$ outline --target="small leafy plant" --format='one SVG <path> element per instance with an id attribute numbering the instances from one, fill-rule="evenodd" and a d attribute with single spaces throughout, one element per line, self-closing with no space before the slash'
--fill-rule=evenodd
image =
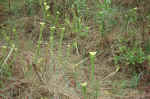
<path id="1" fill-rule="evenodd" d="M 140 68 L 141 70 L 142 66 L 142 65 L 146 59 L 146 55 L 142 48 L 138 46 L 128 47 L 130 46 L 124 45 L 120 45 L 118 49 L 118 51 L 114 57 L 114 62 L 117 66 L 119 64 L 121 66 L 127 66 L 129 70 L 130 69 L 133 71 L 131 72 L 135 71 L 137 72 L 138 70 L 138 73 Z"/>

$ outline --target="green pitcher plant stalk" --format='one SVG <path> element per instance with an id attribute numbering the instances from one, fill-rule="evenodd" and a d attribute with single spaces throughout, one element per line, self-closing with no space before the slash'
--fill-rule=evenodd
<path id="1" fill-rule="evenodd" d="M 40 32 L 38 42 L 36 52 L 37 56 L 39 56 L 40 52 L 40 48 L 42 40 L 42 35 L 45 24 L 46 23 L 42 22 L 40 24 Z M 36 60 L 37 62 L 37 59 Z"/>
<path id="2" fill-rule="evenodd" d="M 54 32 L 56 29 L 56 27 L 54 26 L 52 27 L 50 27 L 50 34 L 49 41 L 50 47 L 49 45 L 50 49 L 50 53 L 53 55 L 54 42 Z"/>
<path id="3" fill-rule="evenodd" d="M 95 80 L 94 79 L 95 67 L 94 61 L 95 61 L 96 52 L 89 52 L 90 58 L 91 66 L 90 70 L 91 68 L 91 81 Z"/>
<path id="4" fill-rule="evenodd" d="M 59 45 L 59 54 L 61 57 L 62 53 L 62 43 L 64 38 L 64 34 L 65 28 L 61 28 L 60 36 Z"/>
<path id="5" fill-rule="evenodd" d="M 82 92 L 84 99 L 87 99 L 87 82 L 83 82 L 85 83 L 81 83 Z"/>

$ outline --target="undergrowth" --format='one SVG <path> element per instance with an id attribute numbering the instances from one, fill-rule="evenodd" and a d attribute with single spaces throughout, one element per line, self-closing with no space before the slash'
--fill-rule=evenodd
<path id="1" fill-rule="evenodd" d="M 112 0 L 96 0 L 94 1 L 88 0 L 27 0 L 22 1 L 16 0 L 17 1 L 10 0 L 8 1 L 1 1 L 0 10 L 1 12 L 1 6 L 7 6 L 5 11 L 9 16 L 5 22 L 1 23 L 0 30 L 0 81 L 0 87 L 2 90 L 2 96 L 8 98 L 23 99 L 23 98 L 27 99 L 31 98 L 36 99 L 43 99 L 63 97 L 62 99 L 68 99 L 68 97 L 72 99 L 108 99 L 104 96 L 113 97 L 124 97 L 129 94 L 125 91 L 129 88 L 136 89 L 149 81 L 150 63 L 150 55 L 149 51 L 150 47 L 149 36 L 149 16 L 144 9 L 148 10 L 149 9 L 144 7 L 146 1 L 135 0 L 134 4 L 129 5 L 132 2 L 126 1 L 121 3 L 126 5 L 118 5 L 119 0 L 115 2 Z M 119 73 L 130 77 L 128 79 L 124 78 L 119 78 Z M 121 81 L 121 83 L 113 82 L 113 78 Z M 28 30 L 26 34 L 26 27 L 30 27 Z M 31 37 L 25 36 L 31 33 Z M 13 86 L 7 87 L 8 83 Z M 111 70 L 107 69 L 108 67 L 113 69 Z M 19 19 L 22 21 L 15 21 Z M 109 87 L 111 91 L 108 91 Z M 144 81 L 144 76 L 146 80 Z"/>

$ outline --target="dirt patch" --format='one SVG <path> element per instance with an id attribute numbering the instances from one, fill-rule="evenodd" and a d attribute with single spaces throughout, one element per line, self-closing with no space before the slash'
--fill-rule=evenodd
<path id="1" fill-rule="evenodd" d="M 1 4 L 0 6 L 0 23 L 4 22 L 7 18 L 7 12 L 6 14 L 5 9 Z"/>

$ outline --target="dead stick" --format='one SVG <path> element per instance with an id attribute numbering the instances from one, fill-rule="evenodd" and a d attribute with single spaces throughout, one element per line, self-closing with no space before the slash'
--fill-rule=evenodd
<path id="1" fill-rule="evenodd" d="M 34 71 L 36 74 L 41 83 L 45 83 L 44 82 L 42 79 L 42 78 L 39 73 L 37 69 L 37 68 L 36 64 L 32 64 Z"/>

